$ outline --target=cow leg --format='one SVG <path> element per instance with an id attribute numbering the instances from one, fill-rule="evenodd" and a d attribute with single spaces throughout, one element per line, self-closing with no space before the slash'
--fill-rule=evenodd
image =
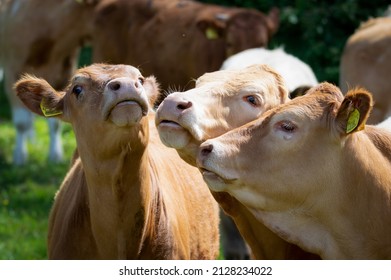
<path id="1" fill-rule="evenodd" d="M 61 162 L 63 159 L 63 150 L 61 136 L 61 124 L 59 120 L 54 118 L 49 118 L 48 121 L 50 137 L 50 138 L 49 161 L 54 162 Z"/>
<path id="2" fill-rule="evenodd" d="M 16 142 L 14 150 L 13 159 L 15 165 L 22 165 L 26 163 L 28 155 L 27 154 L 27 139 L 29 135 L 32 135 L 33 127 L 33 116 L 31 112 L 21 107 L 12 108 L 12 114 L 14 127 L 16 128 Z"/>

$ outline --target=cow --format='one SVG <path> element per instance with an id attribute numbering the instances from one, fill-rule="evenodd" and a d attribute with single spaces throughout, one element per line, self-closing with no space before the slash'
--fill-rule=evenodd
<path id="1" fill-rule="evenodd" d="M 57 90 L 64 87 L 71 76 L 72 72 L 76 69 L 78 52 L 84 41 L 88 39 L 91 34 L 92 25 L 91 20 L 95 0 L 62 0 L 58 1 L 46 0 L 32 0 L 28 1 L 16 0 L 6 0 L 0 2 L 0 67 L 4 72 L 4 87 L 10 103 L 13 123 L 16 129 L 16 141 L 13 158 L 13 163 L 17 165 L 25 164 L 28 158 L 26 141 L 33 133 L 33 115 L 23 105 L 12 91 L 12 86 L 23 72 L 33 73 L 48 80 Z M 52 117 L 49 121 L 50 140 L 49 159 L 55 163 L 63 160 L 63 151 L 61 141 L 61 129 L 59 121 Z"/>
<path id="2" fill-rule="evenodd" d="M 264 47 L 258 47 L 260 48 L 255 48 L 244 50 L 229 57 L 225 60 L 219 70 L 234 69 L 242 69 L 255 64 L 266 64 L 276 70 L 284 78 L 285 84 L 289 92 L 289 97 L 293 98 L 304 94 L 309 88 L 319 83 L 311 67 L 301 60 L 291 54 L 289 54 L 281 47 L 273 49 L 268 49 Z M 221 234 L 223 241 L 223 249 L 228 257 L 235 256 L 235 251 L 238 251 L 236 258 L 247 258 L 247 247 L 243 241 L 240 241 L 241 237 L 233 222 L 228 216 L 221 214 Z M 237 241 L 232 243 L 232 239 Z M 229 236 L 233 237 L 237 238 L 229 238 Z"/>
<path id="3" fill-rule="evenodd" d="M 342 91 L 345 92 L 350 88 L 357 86 L 361 86 L 367 89 L 373 94 L 374 102 L 374 107 L 368 121 L 369 124 L 376 124 L 384 120 L 391 115 L 391 100 L 390 96 L 391 88 L 391 84 L 389 76 L 391 61 L 391 50 L 389 47 L 391 43 L 391 18 L 387 17 L 380 17 L 371 19 L 364 23 L 348 38 L 341 57 L 339 85 Z"/>
<path id="4" fill-rule="evenodd" d="M 286 52 L 282 46 L 274 49 L 267 49 L 263 47 L 255 48 L 244 50 L 227 58 L 223 63 L 220 70 L 231 69 L 241 69 L 254 64 L 267 64 L 278 72 L 284 79 L 291 98 L 301 94 L 303 88 L 307 90 L 311 87 L 317 85 L 318 81 L 313 71 L 310 66 L 295 56 Z M 298 90 L 298 94 L 290 94 L 297 92 Z"/>
<path id="5" fill-rule="evenodd" d="M 50 259 L 216 259 L 219 253 L 218 206 L 197 169 L 183 162 L 174 150 L 166 148 L 160 141 L 154 122 L 155 117 L 151 107 L 158 94 L 158 85 L 153 76 L 145 78 L 136 67 L 126 65 L 93 64 L 77 71 L 64 91 L 56 91 L 47 81 L 31 76 L 25 76 L 16 83 L 15 89 L 18 96 L 30 110 L 37 114 L 55 117 L 72 124 L 75 135 L 79 154 L 64 180 L 55 198 L 49 220 L 48 247 L 48 255 Z"/>
<path id="6" fill-rule="evenodd" d="M 61 0 L 56 2 L 48 0 L 33 0 L 26 2 L 19 0 L 0 1 L 0 67 L 5 71 L 5 90 L 9 96 L 13 121 L 16 131 L 16 143 L 14 152 L 13 163 L 17 165 L 25 164 L 27 160 L 26 138 L 33 133 L 33 122 L 31 113 L 11 94 L 12 86 L 22 73 L 27 72 L 45 78 L 57 89 L 63 89 L 76 68 L 77 54 L 81 46 L 88 44 L 93 48 L 93 62 L 105 62 L 131 64 L 143 69 L 144 73 L 157 76 L 163 86 L 184 87 L 191 82 L 192 78 L 197 77 L 207 71 L 217 70 L 226 56 L 247 48 L 266 45 L 272 35 L 277 31 L 279 23 L 279 9 L 272 9 L 267 16 L 255 10 L 239 8 L 227 8 L 220 6 L 183 0 Z M 49 160 L 56 162 L 63 158 L 59 123 L 56 118 L 49 119 L 50 139 Z"/>
<path id="7" fill-rule="evenodd" d="M 193 87 L 193 80 L 205 73 L 218 70 L 225 59 L 229 56 L 240 51 L 250 48 L 266 46 L 279 27 L 279 10 L 273 7 L 267 15 L 254 9 L 230 7 L 201 3 L 196 1 L 186 0 L 138 0 L 134 1 L 120 0 L 101 1 L 98 6 L 94 23 L 97 31 L 93 40 L 93 62 L 99 62 L 122 63 L 136 65 L 146 74 L 156 76 L 163 89 L 167 90 L 171 88 L 184 89 Z"/>
<path id="8" fill-rule="evenodd" d="M 270 67 L 266 65 L 253 65 L 242 69 L 221 70 L 205 74 L 197 79 L 195 88 L 184 92 L 176 92 L 167 96 L 159 106 L 156 112 L 156 124 L 162 142 L 168 147 L 175 148 L 183 160 L 196 167 L 196 160 L 200 144 L 205 140 L 216 137 L 232 129 L 254 120 L 264 112 L 278 105 L 289 101 L 288 92 L 282 76 Z M 311 259 L 316 257 L 285 241 L 273 233 L 261 223 L 257 221 L 247 208 L 226 192 L 213 192 L 214 196 L 222 208 L 235 222 L 241 234 L 251 248 L 252 257 L 258 259 Z"/>
<path id="9" fill-rule="evenodd" d="M 339 88 L 329 83 L 322 83 L 309 90 L 307 94 L 270 110 L 254 121 L 214 139 L 207 140 L 201 145 L 197 161 L 199 168 L 212 191 L 219 192 L 228 192 L 246 206 L 256 218 L 285 240 L 293 243 L 310 252 L 317 254 L 323 259 L 391 259 L 391 205 L 391 134 L 388 130 L 365 124 L 373 104 L 371 93 L 362 88 L 354 88 L 343 95 Z"/>

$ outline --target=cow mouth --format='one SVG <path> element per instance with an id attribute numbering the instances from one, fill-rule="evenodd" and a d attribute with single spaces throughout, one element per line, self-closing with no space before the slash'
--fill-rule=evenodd
<path id="1" fill-rule="evenodd" d="M 168 120 L 162 120 L 158 125 L 158 126 L 162 126 L 170 128 L 179 128 L 184 129 L 180 124 L 174 121 Z"/>
<path id="2" fill-rule="evenodd" d="M 215 172 L 205 168 L 199 168 L 199 169 L 205 181 L 212 184 L 212 185 L 215 183 L 227 185 L 231 184 L 237 180 L 238 179 L 232 178 L 233 179 L 226 178 L 222 176 Z"/>
<path id="3" fill-rule="evenodd" d="M 125 100 L 121 100 L 113 104 L 107 112 L 105 118 L 106 119 L 110 118 L 110 116 L 113 112 L 114 111 L 118 109 L 131 110 L 132 107 L 141 109 L 141 112 L 143 116 L 146 116 L 148 114 L 148 110 L 147 106 L 136 100 L 132 99 L 123 99 Z M 129 109 L 127 108 L 128 106 L 129 108 Z"/>
<path id="4" fill-rule="evenodd" d="M 137 124 L 141 119 L 148 114 L 148 106 L 143 100 L 127 99 L 123 99 L 112 102 L 112 104 L 108 105 L 108 109 L 105 115 L 105 119 L 110 121 L 116 125 L 120 127 L 124 127 Z"/>
<path id="5" fill-rule="evenodd" d="M 172 132 L 177 133 L 181 133 L 176 136 L 181 137 L 180 134 L 186 134 L 192 142 L 196 141 L 196 142 L 200 143 L 204 140 L 198 135 L 201 133 L 197 133 L 197 130 L 193 127 L 170 119 L 162 119 L 157 123 L 157 127 L 161 133 L 170 133 Z"/>
<path id="6" fill-rule="evenodd" d="M 137 105 L 141 108 L 143 116 L 147 115 L 148 110 L 149 109 L 138 101 L 130 99 L 125 99 L 127 100 L 122 100 L 116 103 L 110 110 L 110 112 L 114 110 L 116 108 L 118 108 L 122 106 L 132 106 Z"/>

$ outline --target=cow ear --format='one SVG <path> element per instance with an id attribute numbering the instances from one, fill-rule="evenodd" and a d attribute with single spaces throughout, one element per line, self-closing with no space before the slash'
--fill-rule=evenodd
<path id="1" fill-rule="evenodd" d="M 63 111 L 63 96 L 66 94 L 63 92 L 57 92 L 54 88 L 49 85 L 47 81 L 30 75 L 24 75 L 20 80 L 15 83 L 14 88 L 17 95 L 27 108 L 33 112 L 39 115 L 47 117 L 61 116 Z"/>
<path id="2" fill-rule="evenodd" d="M 229 15 L 221 14 L 217 14 L 219 15 L 216 15 L 212 18 L 204 18 L 197 21 L 197 28 L 204 34 L 207 39 L 212 40 L 220 38 L 222 38 L 226 27 L 226 23 L 229 17 Z"/>
<path id="3" fill-rule="evenodd" d="M 343 135 L 347 135 L 357 131 L 363 130 L 366 122 L 368 118 L 373 105 L 372 95 L 364 89 L 355 89 L 349 91 L 346 95 L 343 101 L 338 110 L 336 118 L 336 122 L 338 131 Z"/>
<path id="4" fill-rule="evenodd" d="M 311 87 L 312 86 L 302 85 L 304 86 L 300 86 L 294 89 L 294 90 L 289 93 L 289 98 L 292 99 L 296 98 L 297 97 L 305 95 Z"/>
<path id="5" fill-rule="evenodd" d="M 278 31 L 280 23 L 280 11 L 278 8 L 274 7 L 269 12 L 267 16 L 267 20 L 266 21 L 269 32 L 269 38 L 270 38 Z"/>
<path id="6" fill-rule="evenodd" d="M 159 85 L 154 76 L 150 76 L 146 78 L 143 85 L 149 100 L 150 105 L 153 107 L 159 95 Z"/>

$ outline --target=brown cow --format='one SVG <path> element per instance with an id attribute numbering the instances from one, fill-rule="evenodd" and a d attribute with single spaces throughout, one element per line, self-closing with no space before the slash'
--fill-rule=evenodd
<path id="1" fill-rule="evenodd" d="M 26 163 L 28 157 L 26 144 L 28 136 L 33 132 L 33 116 L 12 92 L 12 86 L 22 73 L 29 72 L 46 79 L 57 89 L 64 88 L 76 67 L 78 50 L 86 39 L 91 35 L 92 25 L 91 20 L 94 5 L 96 1 L 92 0 L 77 1 L 73 0 L 31 0 L 27 1 L 17 0 L 0 1 L 0 68 L 4 68 L 4 79 L 5 89 L 11 106 L 13 122 L 16 129 L 16 143 L 14 151 L 13 162 L 18 165 Z M 49 159 L 53 161 L 61 161 L 63 157 L 59 121 L 55 119 L 49 119 L 50 138 Z"/>
<path id="2" fill-rule="evenodd" d="M 141 66 L 146 74 L 157 76 L 166 89 L 169 84 L 176 86 L 185 86 L 192 78 L 197 77 L 207 71 L 217 70 L 227 55 L 251 47 L 265 46 L 278 27 L 278 10 L 272 10 L 268 16 L 254 10 L 223 7 L 182 0 L 60 0 L 56 1 L 46 0 L 5 0 L 0 2 L 0 68 L 4 68 L 5 78 L 5 89 L 9 96 L 14 124 L 17 130 L 14 157 L 14 164 L 24 164 L 27 160 L 26 138 L 33 133 L 32 114 L 11 94 L 12 86 L 22 73 L 28 72 L 44 78 L 57 89 L 64 88 L 76 66 L 78 49 L 91 38 L 95 62 L 123 63 Z M 49 160 L 60 161 L 62 157 L 62 151 L 59 122 L 54 118 L 49 119 L 50 139 Z"/>
<path id="3" fill-rule="evenodd" d="M 368 120 L 369 124 L 376 124 L 391 116 L 391 83 L 389 75 L 391 68 L 391 18 L 379 18 L 371 19 L 363 24 L 358 29 L 348 40 L 346 44 L 341 58 L 340 69 L 340 79 L 339 84 L 343 93 L 349 88 L 359 86 L 366 88 L 373 94 L 374 100 L 374 108 Z"/>
<path id="4" fill-rule="evenodd" d="M 65 92 L 57 92 L 44 80 L 28 76 L 21 79 L 15 86 L 17 94 L 30 110 L 38 114 L 57 117 L 72 124 L 75 134 L 80 158 L 75 162 L 65 178 L 55 200 L 49 220 L 48 253 L 50 259 L 216 259 L 219 253 L 218 207 L 197 169 L 183 162 L 173 150 L 165 147 L 160 141 L 154 123 L 154 114 L 150 107 L 158 93 L 157 85 L 153 77 L 144 78 L 138 70 L 132 66 L 96 64 L 77 71 Z"/>
<path id="5" fill-rule="evenodd" d="M 338 88 L 328 83 L 324 83 L 312 89 L 306 94 L 267 112 L 257 120 L 229 132 L 217 138 L 208 140 L 201 145 L 198 160 L 199 167 L 211 190 L 227 192 L 239 200 L 262 222 L 284 239 L 320 256 L 325 259 L 391 259 L 391 253 L 391 132 L 372 126 L 364 126 L 372 105 L 372 97 L 366 90 L 360 89 L 351 90 L 344 97 Z"/>
<path id="6" fill-rule="evenodd" d="M 107 0 L 101 2 L 97 8 L 97 15 L 95 19 L 96 31 L 94 35 L 94 62 L 122 63 L 136 65 L 142 69 L 143 73 L 155 75 L 164 89 L 190 86 L 190 82 L 204 73 L 218 70 L 225 58 L 242 50 L 255 47 L 267 46 L 270 38 L 277 30 L 279 23 L 279 10 L 274 9 L 267 15 L 253 9 L 235 8 L 201 3 L 189 0 L 137 0 L 133 1 L 121 0 Z"/>
<path id="7" fill-rule="evenodd" d="M 190 164 L 196 165 L 196 158 L 199 146 L 203 141 L 220 135 L 227 131 L 242 125 L 257 118 L 265 111 L 288 101 L 288 92 L 282 77 L 269 67 L 265 65 L 254 65 L 243 69 L 223 70 L 205 74 L 197 79 L 195 88 L 187 91 L 174 93 L 168 96 L 159 106 L 156 116 L 156 123 L 160 137 L 165 145 L 175 148 L 181 157 Z M 303 251 L 299 248 L 286 242 L 273 233 L 261 223 L 240 203 L 228 194 L 223 192 L 215 192 L 214 196 L 226 213 L 232 216 L 241 233 L 249 245 L 255 258 L 260 259 L 307 259 L 316 257 Z"/>

